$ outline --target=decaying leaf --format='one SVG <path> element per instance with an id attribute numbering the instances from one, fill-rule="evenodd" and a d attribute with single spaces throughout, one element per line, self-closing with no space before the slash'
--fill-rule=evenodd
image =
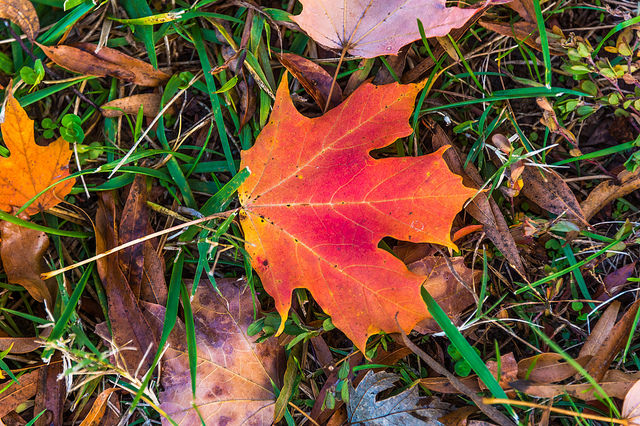
<path id="1" fill-rule="evenodd" d="M 416 426 L 422 425 L 439 426 L 443 424 L 437 420 L 446 414 L 445 405 L 436 402 L 429 405 L 420 405 L 420 401 L 417 387 L 413 387 L 397 395 L 387 398 L 380 398 L 378 394 L 393 387 L 395 382 L 399 380 L 399 376 L 389 373 L 368 371 L 355 390 L 350 384 L 350 395 L 348 405 L 348 412 L 349 424 L 373 426 L 393 426 L 397 425 Z"/>
<path id="2" fill-rule="evenodd" d="M 508 225 L 500 209 L 493 199 L 488 197 L 483 193 L 478 193 L 465 208 L 470 215 L 484 225 L 484 232 L 506 258 L 511 266 L 523 276 L 526 276 L 524 266 L 517 247 Z M 462 175 L 464 184 L 469 187 L 481 188 L 485 182 L 473 164 L 469 163 L 466 168 L 462 168 L 465 162 L 455 146 L 446 151 L 443 157 L 453 172 Z M 450 139 L 441 127 L 432 120 L 426 123 L 433 133 L 432 140 L 433 148 L 437 149 L 450 144 Z"/>
<path id="3" fill-rule="evenodd" d="M 49 58 L 58 65 L 68 70 L 82 74 L 101 77 L 110 76 L 139 85 L 155 87 L 168 80 L 170 76 L 162 71 L 154 69 L 152 65 L 108 47 L 103 47 L 98 50 L 98 46 L 90 43 L 79 43 L 72 45 L 66 45 L 50 46 L 38 45 Z"/>
<path id="4" fill-rule="evenodd" d="M 101 107 L 104 117 L 118 117 L 127 114 L 137 114 L 141 106 L 142 107 L 144 116 L 151 117 L 155 117 L 158 113 L 160 109 L 161 95 L 158 93 L 148 93 L 144 94 L 139 94 L 113 100 L 102 105 Z"/>
<path id="5" fill-rule="evenodd" d="M 107 407 L 107 403 L 112 394 L 121 389 L 117 388 L 108 388 L 101 392 L 95 400 L 88 415 L 85 418 L 79 426 L 98 426 L 103 418 L 105 411 Z"/>
<path id="6" fill-rule="evenodd" d="M 320 66 L 312 61 L 297 55 L 290 53 L 283 53 L 277 56 L 280 61 L 314 99 L 320 108 L 324 109 L 327 103 L 327 98 L 331 92 L 331 98 L 330 107 L 336 106 L 342 100 L 342 91 L 339 85 L 333 85 L 333 90 L 331 89 L 333 77 Z"/>
<path id="7" fill-rule="evenodd" d="M 513 23 L 507 23 L 485 20 L 481 19 L 479 24 L 489 30 L 508 37 L 512 37 L 521 42 L 523 42 L 529 46 L 539 51 L 543 51 L 538 30 L 537 24 L 533 22 L 526 22 L 522 21 Z M 561 45 L 559 37 L 547 30 L 547 37 L 549 41 L 549 52 L 553 55 L 564 55 L 566 51 Z"/>
<path id="8" fill-rule="evenodd" d="M 49 239 L 44 232 L 28 228 L 5 221 L 0 221 L 0 258 L 9 283 L 23 286 L 35 300 L 42 302 L 46 300 L 49 308 L 53 308 L 53 295 L 46 283 L 39 276 L 44 270 L 44 255 L 49 246 Z"/>
<path id="9" fill-rule="evenodd" d="M 0 19 L 7 19 L 19 26 L 29 39 L 33 41 L 37 35 L 40 29 L 40 23 L 35 9 L 30 0 L 0 0 Z"/>
<path id="10" fill-rule="evenodd" d="M 539 383 L 545 384 L 559 382 L 567 379 L 576 374 L 577 370 L 563 358 L 560 354 L 554 353 L 543 353 L 523 359 L 518 362 L 518 371 L 517 378 L 523 380 L 528 380 Z M 583 367 L 590 359 L 592 355 L 583 355 L 574 360 Z"/>
<path id="11" fill-rule="evenodd" d="M 131 374 L 140 371 L 144 372 L 151 361 L 148 356 L 144 357 L 145 352 L 150 348 L 151 352 L 155 351 L 155 339 L 153 333 L 149 333 L 150 327 L 138 305 L 138 299 L 134 294 L 122 269 L 120 261 L 120 253 L 116 253 L 97 260 L 97 268 L 107 296 L 112 333 L 111 338 L 117 347 L 122 348 L 126 347 L 135 349 L 120 351 L 117 358 Z M 112 193 L 103 193 L 100 198 L 95 220 L 96 252 L 101 253 L 118 245 L 118 241 L 115 200 Z M 97 332 L 103 337 L 108 337 L 108 330 L 104 327 L 97 327 Z M 142 369 L 138 368 L 142 363 Z"/>
<path id="12" fill-rule="evenodd" d="M 517 378 L 519 367 L 512 352 L 500 356 L 500 365 L 495 361 L 490 360 L 485 363 L 488 369 L 499 382 L 500 386 L 504 388 L 509 387 L 509 383 L 513 381 Z"/>
<path id="13" fill-rule="evenodd" d="M 44 412 L 33 425 L 39 426 L 60 425 L 64 423 L 62 418 L 64 403 L 67 395 L 67 391 L 65 381 L 60 377 L 63 372 L 63 366 L 61 357 L 58 351 L 52 359 L 50 363 L 41 367 L 39 371 L 37 390 L 34 402 L 34 413 Z"/>
<path id="14" fill-rule="evenodd" d="M 36 394 L 39 373 L 39 369 L 35 369 L 17 377 L 20 383 L 16 383 L 12 380 L 9 382 L 5 382 L 0 385 L 4 391 L 0 395 L 0 418 L 4 416 L 16 408 L 20 404 L 24 403 Z"/>
<path id="15" fill-rule="evenodd" d="M 9 95 L 5 109 L 4 121 L 1 126 L 4 143 L 11 153 L 8 158 L 0 158 L 0 209 L 10 211 L 14 208 L 18 208 L 45 189 L 69 175 L 69 161 L 72 153 L 68 143 L 64 139 L 60 138 L 46 146 L 40 146 L 35 143 L 33 122 L 13 96 Z M 70 192 L 75 180 L 69 179 L 54 186 L 39 197 L 24 211 L 31 216 L 40 211 L 57 205 Z"/>
<path id="16" fill-rule="evenodd" d="M 322 45 L 331 49 L 344 50 L 352 55 L 370 58 L 383 55 L 396 55 L 401 47 L 421 38 L 417 23 L 418 19 L 423 23 L 426 37 L 445 36 L 451 29 L 463 26 L 467 20 L 473 16 L 476 10 L 471 8 L 445 7 L 445 0 L 393 0 L 379 1 L 367 0 L 357 1 L 335 0 L 301 0 L 303 8 L 302 14 L 291 17 L 309 36 Z"/>
<path id="17" fill-rule="evenodd" d="M 473 271 L 465 265 L 462 256 L 450 259 L 454 270 L 465 283 L 466 287 L 458 281 L 451 271 L 446 261 L 440 256 L 426 256 L 420 260 L 410 263 L 407 268 L 413 273 L 425 276 L 428 283 L 430 293 L 449 317 L 455 322 L 456 318 L 466 309 L 473 304 L 475 300 L 473 296 L 474 283 L 478 281 L 482 271 Z M 432 333 L 442 331 L 434 319 L 428 318 L 415 326 L 420 333 Z"/>
<path id="18" fill-rule="evenodd" d="M 634 275 L 635 271 L 636 261 L 633 262 L 621 267 L 605 276 L 603 279 L 603 286 L 596 298 L 598 300 L 605 301 L 618 294 L 628 285 L 632 283 L 627 279 Z"/>
<path id="19" fill-rule="evenodd" d="M 462 178 L 450 172 L 442 158 L 443 149 L 423 157 L 374 159 L 368 154 L 371 150 L 383 147 L 412 132 L 408 122 L 420 85 L 362 85 L 343 103 L 321 117 L 310 119 L 303 116 L 296 110 L 290 98 L 285 77 L 280 86 L 270 120 L 251 149 L 242 153 L 241 167 L 247 167 L 252 173 L 238 189 L 242 209 L 240 218 L 246 241 L 245 246 L 266 290 L 275 300 L 276 307 L 282 318 L 281 331 L 288 314 L 293 288 L 307 287 L 322 308 L 357 347 L 364 350 L 368 337 L 379 332 L 408 332 L 419 322 L 429 316 L 419 292 L 425 277 L 411 273 L 401 261 L 377 246 L 385 235 L 404 241 L 436 243 L 455 248 L 450 236 L 451 223 L 463 204 L 475 191 L 462 185 Z"/>
<path id="20" fill-rule="evenodd" d="M 200 285 L 191 304 L 194 317 L 197 348 L 197 383 L 195 400 L 192 395 L 190 373 L 184 325 L 178 322 L 169 338 L 169 347 L 165 353 L 161 380 L 164 390 L 160 395 L 161 408 L 181 426 L 190 425 L 201 426 L 200 413 L 206 425 L 231 424 L 272 424 L 275 400 L 272 383 L 278 383 L 278 366 L 282 349 L 274 338 L 261 343 L 254 343 L 246 333 L 247 328 L 253 321 L 253 304 L 251 294 L 245 282 L 231 279 L 216 280 L 221 294 L 217 294 L 210 286 Z M 144 304 L 156 330 L 161 330 L 164 317 L 165 307 L 153 304 Z M 164 420 L 162 424 L 170 424 Z"/>
<path id="21" fill-rule="evenodd" d="M 618 176 L 619 185 L 609 180 L 602 182 L 592 190 L 586 200 L 582 202 L 581 206 L 586 219 L 589 220 L 603 208 L 608 204 L 619 198 L 623 197 L 640 188 L 640 168 L 635 172 L 623 171 Z"/>
<path id="22" fill-rule="evenodd" d="M 12 337 L 6 336 L 4 332 L 0 332 L 0 351 L 4 351 L 10 349 L 9 353 L 16 354 L 22 354 L 31 352 L 42 346 L 42 341 L 46 340 L 52 328 L 48 328 L 37 337 Z"/>
<path id="23" fill-rule="evenodd" d="M 629 426 L 636 426 L 640 425 L 640 379 L 629 390 L 625 396 L 622 408 L 621 416 L 628 421 Z"/>

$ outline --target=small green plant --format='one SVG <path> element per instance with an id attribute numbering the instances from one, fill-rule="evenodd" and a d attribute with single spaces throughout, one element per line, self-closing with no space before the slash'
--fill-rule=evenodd
<path id="1" fill-rule="evenodd" d="M 81 118 L 74 114 L 67 114 L 63 116 L 61 122 L 60 133 L 63 138 L 68 142 L 73 143 L 82 143 L 84 139 L 85 135 L 83 130 L 81 126 Z"/>
<path id="2" fill-rule="evenodd" d="M 470 364 L 466 361 L 462 355 L 454 345 L 450 345 L 446 348 L 448 353 L 455 362 L 454 365 L 454 370 L 459 376 L 463 377 L 467 377 L 471 373 L 472 369 Z M 479 356 L 481 352 L 475 347 L 473 348 Z"/>
<path id="3" fill-rule="evenodd" d="M 54 121 L 49 118 L 44 118 L 41 122 L 41 126 L 43 130 L 42 134 L 44 138 L 50 139 L 55 137 L 55 131 L 58 127 L 58 126 Z"/>
<path id="4" fill-rule="evenodd" d="M 33 68 L 26 66 L 22 67 L 19 72 L 21 78 L 25 83 L 29 85 L 33 88 L 39 84 L 43 80 L 45 73 L 43 65 L 39 58 L 35 63 Z"/>

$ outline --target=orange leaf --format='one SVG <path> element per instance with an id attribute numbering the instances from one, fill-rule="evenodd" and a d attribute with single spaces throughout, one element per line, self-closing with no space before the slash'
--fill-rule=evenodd
<path id="1" fill-rule="evenodd" d="M 412 130 L 408 123 L 420 85 L 362 85 L 343 103 L 319 118 L 306 118 L 296 110 L 290 98 L 285 77 L 279 87 L 270 121 L 259 136 L 254 147 L 242 153 L 242 165 L 252 172 L 238 190 L 242 206 L 241 219 L 247 250 L 267 292 L 273 296 L 281 317 L 286 320 L 293 288 L 307 288 L 337 326 L 363 351 L 368 337 L 381 331 L 397 332 L 396 315 L 403 331 L 408 332 L 420 321 L 429 317 L 419 291 L 425 277 L 411 272 L 399 259 L 377 246 L 384 236 L 412 242 L 429 242 L 455 247 L 450 238 L 450 230 L 453 219 L 464 203 L 475 191 L 462 185 L 462 178 L 450 172 L 442 158 L 444 148 L 433 154 L 419 157 L 373 159 L 368 152 L 388 145 L 398 138 L 411 134 Z"/>
<path id="2" fill-rule="evenodd" d="M 6 106 L 4 120 L 1 126 L 2 133 L 5 144 L 11 153 L 8 158 L 0 158 L 0 209 L 10 211 L 15 207 L 20 207 L 37 194 L 69 175 L 69 161 L 72 153 L 67 142 L 61 138 L 44 147 L 36 144 L 34 138 L 34 125 L 16 99 L 9 95 Z M 56 205 L 70 192 L 75 180 L 70 179 L 56 185 L 37 198 L 24 212 L 32 215 Z"/>

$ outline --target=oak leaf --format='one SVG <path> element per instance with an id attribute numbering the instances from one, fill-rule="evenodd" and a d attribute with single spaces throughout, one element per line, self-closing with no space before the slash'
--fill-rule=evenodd
<path id="1" fill-rule="evenodd" d="M 245 331 L 253 321 L 254 306 L 251 293 L 244 280 L 220 279 L 217 282 L 219 293 L 210 286 L 200 285 L 191 303 L 194 318 L 197 353 L 197 382 L 195 399 L 192 394 L 191 378 L 185 325 L 179 320 L 169 338 L 169 346 L 164 355 L 161 380 L 164 390 L 159 397 L 162 409 L 180 426 L 213 425 L 266 425 L 272 423 L 276 398 L 272 384 L 278 381 L 280 364 L 283 352 L 275 338 L 255 344 Z M 158 333 L 162 330 L 166 308 L 158 304 L 144 303 L 147 318 Z M 163 425 L 170 423 L 163 419 Z"/>
<path id="2" fill-rule="evenodd" d="M 4 119 L 1 128 L 4 142 L 10 153 L 9 158 L 0 158 L 0 210 L 9 211 L 16 207 L 20 207 L 40 192 L 69 175 L 69 161 L 72 153 L 68 143 L 64 139 L 60 138 L 46 146 L 40 146 L 35 143 L 33 122 L 13 96 L 9 96 L 6 103 Z M 59 183 L 36 199 L 25 211 L 29 215 L 35 214 L 42 210 L 55 206 L 70 192 L 75 180 L 70 179 Z"/>
<path id="3" fill-rule="evenodd" d="M 365 0 L 301 0 L 303 7 L 302 14 L 290 17 L 315 41 L 328 48 L 346 51 L 352 55 L 370 58 L 383 55 L 397 55 L 400 48 L 405 45 L 421 38 L 417 22 L 418 18 L 422 22 L 426 37 L 446 36 L 453 28 L 459 28 L 474 15 L 477 9 L 469 8 L 445 7 L 445 0 L 387 0 L 383 1 Z"/>
<path id="4" fill-rule="evenodd" d="M 420 295 L 420 289 L 425 277 L 409 271 L 402 261 L 377 246 L 385 235 L 404 241 L 436 243 L 455 248 L 450 236 L 451 223 L 464 202 L 476 192 L 462 185 L 462 178 L 450 172 L 442 158 L 444 148 L 435 153 L 419 157 L 373 159 L 369 153 L 413 132 L 408 120 L 421 85 L 362 85 L 342 104 L 318 118 L 306 118 L 297 111 L 289 97 L 286 76 L 280 85 L 271 117 L 251 149 L 242 153 L 241 167 L 247 167 L 252 173 L 238 189 L 242 209 L 240 217 L 246 240 L 245 246 L 266 290 L 275 300 L 275 305 L 282 318 L 287 319 L 293 288 L 308 288 L 332 321 L 363 351 L 368 337 L 381 331 L 397 332 L 396 314 L 402 331 L 409 332 L 420 320 L 430 317 Z"/>

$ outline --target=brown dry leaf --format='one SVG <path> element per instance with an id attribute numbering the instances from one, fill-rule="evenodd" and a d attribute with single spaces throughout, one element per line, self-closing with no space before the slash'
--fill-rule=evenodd
<path id="1" fill-rule="evenodd" d="M 151 353 L 155 352 L 155 339 L 153 333 L 149 333 L 150 327 L 138 306 L 138 302 L 121 267 L 119 259 L 121 253 L 116 253 L 96 261 L 98 272 L 104 286 L 108 301 L 108 310 L 112 328 L 112 340 L 117 347 L 132 347 L 136 350 L 128 350 L 122 351 L 117 355 L 129 372 L 134 375 L 147 349 L 151 348 Z M 115 201 L 111 193 L 102 193 L 100 197 L 95 220 L 96 252 L 101 253 L 118 245 Z M 151 360 L 147 355 L 139 372 L 143 375 Z M 105 329 L 98 329 L 104 338 Z"/>
<path id="2" fill-rule="evenodd" d="M 569 363 L 565 362 L 563 357 L 559 354 L 553 353 L 543 353 L 527 358 L 523 359 L 518 362 L 518 369 L 517 378 L 523 380 L 528 380 L 539 383 L 546 384 L 553 383 L 566 380 L 578 372 Z M 583 367 L 592 357 L 588 355 L 577 358 L 576 361 Z"/>
<path id="3" fill-rule="evenodd" d="M 66 397 L 66 385 L 64 379 L 59 377 L 63 372 L 63 366 L 59 351 L 56 353 L 49 364 L 42 366 L 39 370 L 38 382 L 34 405 L 34 413 L 39 413 L 45 411 L 33 425 L 38 426 L 63 425 L 63 420 L 62 416 L 64 404 Z"/>
<path id="4" fill-rule="evenodd" d="M 40 23 L 35 9 L 30 0 L 0 0 L 0 19 L 7 19 L 19 26 L 23 32 L 32 42 L 36 37 L 40 29 Z"/>
<path id="5" fill-rule="evenodd" d="M 138 94 L 127 97 L 116 99 L 106 103 L 101 106 L 103 116 L 108 118 L 119 117 L 125 114 L 137 114 L 141 106 L 145 117 L 155 117 L 160 110 L 161 96 L 159 93 L 147 93 L 145 94 Z"/>
<path id="6" fill-rule="evenodd" d="M 494 200 L 479 192 L 465 208 L 470 215 L 484 225 L 484 232 L 505 257 L 511 266 L 524 277 L 525 271 L 518 249 L 504 217 Z M 480 188 L 484 182 L 475 166 L 470 163 L 463 169 L 464 162 L 457 148 L 454 146 L 443 154 L 443 158 L 454 173 L 462 175 L 464 186 Z M 447 145 L 452 145 L 450 140 L 444 131 L 437 123 L 431 121 L 426 123 L 433 133 L 432 144 L 435 150 Z"/>
<path id="7" fill-rule="evenodd" d="M 489 30 L 508 37 L 512 37 L 541 52 L 542 50 L 537 24 L 530 22 L 505 23 L 481 19 L 479 22 L 480 25 Z M 547 34 L 549 43 L 549 50 L 551 55 L 564 55 L 566 50 L 562 48 L 559 38 L 554 34 L 547 30 Z"/>
<path id="8" fill-rule="evenodd" d="M 69 175 L 69 161 L 72 153 L 68 143 L 64 139 L 60 138 L 46 146 L 40 146 L 35 143 L 34 134 L 34 122 L 28 116 L 17 100 L 12 95 L 8 95 L 5 110 L 4 121 L 1 126 L 4 143 L 11 153 L 8 158 L 0 158 L 0 210 L 11 211 L 17 207 L 22 207 L 25 203 L 45 189 Z M 25 210 L 26 214 L 33 215 L 40 211 L 57 205 L 70 192 L 75 180 L 69 179 L 54 186 L 39 197 Z"/>
<path id="9" fill-rule="evenodd" d="M 518 371 L 518 364 L 512 352 L 500 356 L 500 377 L 498 377 L 498 362 L 490 360 L 485 363 L 488 369 L 497 380 L 502 388 L 508 388 L 510 387 L 509 383 L 517 379 Z M 484 383 L 480 382 L 480 386 L 484 387 Z"/>
<path id="10" fill-rule="evenodd" d="M 428 389 L 439 393 L 452 394 L 456 394 L 460 393 L 451 383 L 447 377 L 430 377 L 421 379 L 419 383 Z M 476 392 L 480 392 L 481 390 L 477 376 L 474 375 L 466 377 L 461 377 L 459 378 L 464 385 Z"/>
<path id="11" fill-rule="evenodd" d="M 331 92 L 331 100 L 329 107 L 331 108 L 339 104 L 342 99 L 342 91 L 339 85 L 335 84 L 332 92 L 331 88 L 333 80 L 332 76 L 319 65 L 303 57 L 290 53 L 282 53 L 277 56 L 282 65 L 296 78 L 314 100 L 320 108 L 324 109 L 327 103 L 327 98 Z"/>
<path id="12" fill-rule="evenodd" d="M 2 335 L 0 338 L 0 351 L 4 351 L 10 348 L 12 349 L 8 353 L 15 354 L 22 354 L 31 352 L 42 346 L 42 341 L 46 339 L 51 330 L 49 327 L 45 333 L 43 333 L 38 337 L 13 337 L 5 336 L 4 333 L 0 333 Z"/>
<path id="13" fill-rule="evenodd" d="M 640 379 L 629 390 L 625 396 L 622 408 L 621 416 L 628 421 L 630 426 L 636 426 L 640 425 Z"/>
<path id="14" fill-rule="evenodd" d="M 599 290 L 600 294 L 596 298 L 596 300 L 605 301 L 620 293 L 624 288 L 624 287 L 632 283 L 627 279 L 634 275 L 635 271 L 636 261 L 621 267 L 605 276 L 603 280 L 603 287 Z"/>
<path id="15" fill-rule="evenodd" d="M 579 225 L 587 224 L 587 220 L 574 194 L 561 176 L 551 169 L 542 169 L 537 167 L 529 166 L 523 169 L 521 175 L 524 182 L 524 186 L 521 191 L 524 196 L 542 208 L 558 216 L 574 221 Z M 501 134 L 495 134 L 490 141 L 499 148 L 502 146 L 510 147 L 511 145 L 505 136 Z"/>
<path id="16" fill-rule="evenodd" d="M 616 322 L 617 316 L 621 305 L 619 301 L 615 300 L 610 304 L 600 317 L 597 322 L 593 327 L 589 336 L 582 347 L 579 353 L 578 357 L 592 356 L 596 355 L 601 349 L 608 336 L 609 336 Z"/>
<path id="17" fill-rule="evenodd" d="M 250 291 L 243 280 L 223 279 L 217 281 L 222 297 L 207 285 L 200 285 L 191 304 L 194 316 L 197 347 L 197 383 L 195 401 L 192 396 L 190 373 L 184 325 L 178 322 L 169 338 L 170 347 L 165 352 L 161 379 L 164 390 L 160 395 L 161 408 L 181 426 L 202 424 L 194 406 L 198 409 L 206 424 L 272 424 L 276 396 L 270 381 L 278 382 L 278 365 L 283 351 L 274 338 L 261 343 L 253 343 L 253 339 L 246 334 L 247 327 L 253 320 L 253 303 Z M 156 330 L 161 330 L 164 317 L 165 307 L 146 303 L 145 307 Z"/>
<path id="18" fill-rule="evenodd" d="M 517 12 L 525 21 L 530 22 L 537 23 L 536 16 L 534 6 L 532 0 L 513 0 L 506 5 Z"/>
<path id="19" fill-rule="evenodd" d="M 46 301 L 49 308 L 53 308 L 53 295 L 46 282 L 39 278 L 44 269 L 44 254 L 49 246 L 49 240 L 44 232 L 24 227 L 5 221 L 0 221 L 0 257 L 9 283 L 19 285 L 25 288 L 34 299 L 40 302 Z"/>
<path id="20" fill-rule="evenodd" d="M 13 410 L 19 405 L 33 397 L 36 393 L 39 373 L 39 369 L 35 369 L 18 377 L 17 377 L 20 383 L 16 383 L 12 380 L 0 384 L 0 388 L 5 389 L 0 395 L 0 419 Z"/>
<path id="21" fill-rule="evenodd" d="M 511 383 L 513 388 L 533 396 L 543 398 L 552 398 L 565 393 L 575 398 L 586 401 L 592 401 L 597 399 L 593 386 L 589 383 L 584 383 L 567 385 L 555 384 L 542 384 L 525 380 L 519 380 Z M 608 370 L 602 379 L 598 383 L 609 397 L 623 399 L 629 390 L 639 378 L 639 373 L 625 373 L 618 370 Z"/>
<path id="22" fill-rule="evenodd" d="M 364 1 L 353 2 L 342 0 L 301 0 L 303 8 L 302 14 L 291 17 L 309 36 L 322 45 L 331 49 L 343 50 L 355 56 L 371 58 L 383 55 L 396 55 L 401 47 L 421 38 L 417 23 L 418 18 L 423 24 L 426 37 L 444 36 L 454 28 L 459 28 L 476 13 L 476 9 L 452 7 L 445 7 L 445 0 L 408 0 Z M 497 2 L 487 1 L 486 4 Z"/>
<path id="23" fill-rule="evenodd" d="M 85 418 L 79 426 L 98 426 L 103 418 L 105 411 L 107 407 L 107 403 L 112 393 L 113 393 L 119 390 L 119 388 L 108 388 L 101 392 L 95 400 L 88 415 Z"/>
<path id="24" fill-rule="evenodd" d="M 616 184 L 609 180 L 601 183 L 593 189 L 587 198 L 581 204 L 586 220 L 589 220 L 603 208 L 608 204 L 619 198 L 623 197 L 640 188 L 640 169 L 634 172 L 624 171 L 618 174 L 618 178 L 619 184 Z"/>
<path id="25" fill-rule="evenodd" d="M 601 344 L 593 354 L 593 356 L 585 366 L 585 370 L 598 382 L 603 378 L 616 354 L 625 346 L 631 328 L 635 320 L 636 314 L 640 305 L 640 300 L 636 300 L 605 337 Z"/>
<path id="26" fill-rule="evenodd" d="M 450 260 L 454 269 L 469 288 L 465 288 L 455 277 L 444 259 L 440 256 L 427 256 L 406 266 L 415 274 L 424 275 L 429 284 L 429 292 L 447 314 L 454 321 L 467 308 L 474 303 L 475 299 L 469 290 L 474 288 L 474 282 L 478 282 L 483 271 L 473 271 L 465 266 L 463 257 L 450 258 Z M 433 318 L 427 318 L 414 328 L 423 334 L 437 332 L 441 330 Z"/>
<path id="27" fill-rule="evenodd" d="M 139 85 L 153 87 L 158 86 L 169 79 L 170 75 L 155 69 L 150 64 L 110 48 L 104 47 L 97 51 L 98 46 L 90 43 L 79 43 L 72 45 L 66 45 L 50 46 L 38 45 L 49 58 L 58 65 L 66 69 L 77 73 L 101 77 L 110 76 Z"/>

